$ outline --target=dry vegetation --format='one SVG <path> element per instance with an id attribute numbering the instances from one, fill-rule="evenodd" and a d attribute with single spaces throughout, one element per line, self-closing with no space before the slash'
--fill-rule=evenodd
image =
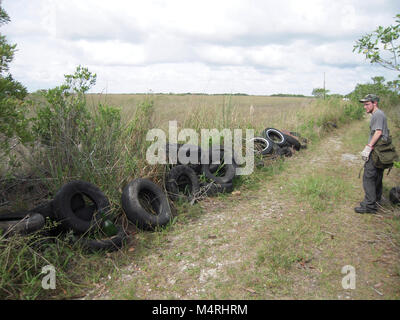
<path id="1" fill-rule="evenodd" d="M 296 115 L 299 111 L 303 111 L 315 99 L 309 98 L 279 97 L 257 96 L 201 95 L 164 95 L 158 94 L 144 95 L 138 94 L 134 95 L 124 94 L 103 95 L 97 94 L 88 95 L 89 104 L 93 107 L 98 105 L 98 103 L 121 107 L 124 115 L 128 118 L 132 117 L 137 106 L 141 102 L 145 99 L 151 99 L 154 103 L 153 127 L 158 127 L 164 129 L 168 127 L 168 121 L 173 120 L 177 120 L 180 125 L 186 124 L 205 125 L 204 128 L 212 128 L 214 123 L 217 129 L 224 121 L 227 126 L 237 127 L 238 124 L 248 124 L 252 127 L 261 130 L 265 128 L 266 122 L 277 125 L 284 125 L 296 130 Z"/>
<path id="2" fill-rule="evenodd" d="M 241 192 L 203 201 L 193 207 L 185 205 L 180 206 L 177 221 L 166 229 L 156 233 L 138 233 L 131 245 L 134 250 L 129 255 L 133 260 L 108 279 L 104 279 L 86 298 L 107 299 L 400 299 L 400 275 L 399 262 L 400 230 L 399 209 L 387 203 L 376 216 L 354 214 L 353 207 L 361 200 L 362 188 L 358 173 L 362 163 L 357 155 L 368 127 L 366 120 L 344 126 L 292 158 L 258 170 L 244 183 L 236 188 Z M 344 290 L 341 284 L 344 275 L 340 272 L 345 265 L 353 265 L 356 271 L 356 290 Z M 399 172 L 394 172 L 384 179 L 385 195 L 400 177 Z"/>
<path id="3" fill-rule="evenodd" d="M 250 176 L 237 177 L 234 182 L 238 193 L 205 200 L 193 206 L 183 203 L 176 204 L 175 218 L 168 227 L 154 232 L 142 232 L 133 226 L 129 227 L 129 242 L 120 252 L 89 255 L 59 238 L 43 251 L 35 245 L 24 245 L 25 251 L 9 246 L 3 272 L 8 272 L 11 260 L 16 259 L 19 272 L 17 281 L 11 277 L 4 277 L 0 287 L 1 296 L 8 298 L 85 298 L 168 299 L 218 299 L 345 298 L 399 298 L 398 250 L 400 245 L 398 208 L 387 206 L 379 217 L 356 216 L 352 210 L 362 194 L 361 181 L 357 179 L 360 162 L 342 161 L 342 155 L 357 155 L 366 141 L 367 122 L 358 120 L 363 113 L 359 105 L 334 99 L 325 101 L 306 98 L 261 97 L 255 96 L 157 95 L 87 95 L 88 104 L 95 113 L 99 104 L 121 108 L 121 136 L 105 135 L 93 145 L 100 148 L 97 155 L 89 148 L 76 153 L 67 171 L 54 170 L 57 176 L 45 181 L 43 188 L 53 191 L 75 177 L 97 184 L 109 198 L 116 216 L 124 218 L 120 203 L 120 191 L 130 179 L 146 176 L 161 184 L 163 177 L 163 166 L 148 166 L 144 156 L 147 145 L 144 139 L 147 130 L 153 128 L 167 129 L 169 120 L 177 120 L 180 127 L 197 129 L 206 128 L 254 128 L 257 135 L 265 126 L 299 132 L 311 141 L 309 148 L 284 161 L 267 162 Z M 340 286 L 342 276 L 339 269 L 346 264 L 354 264 L 362 278 L 356 291 L 344 291 Z M 40 268 L 49 262 L 57 266 L 57 290 L 44 292 L 40 287 Z M 399 169 L 384 179 L 385 193 L 399 178 Z M 15 203 L 15 209 L 26 207 L 27 203 Z M 330 123 L 336 123 L 340 130 L 333 129 Z M 391 122 L 390 127 L 397 128 L 398 123 Z"/>

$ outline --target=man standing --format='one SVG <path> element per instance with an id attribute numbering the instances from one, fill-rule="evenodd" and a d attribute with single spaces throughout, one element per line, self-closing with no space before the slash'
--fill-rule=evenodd
<path id="1" fill-rule="evenodd" d="M 386 116 L 383 111 L 378 108 L 379 97 L 373 94 L 369 94 L 359 101 L 362 102 L 367 113 L 372 115 L 370 123 L 370 134 L 368 143 L 365 147 L 361 154 L 364 161 L 365 161 L 363 179 L 363 186 L 365 194 L 364 200 L 360 203 L 360 207 L 355 207 L 355 212 L 363 214 L 364 213 L 376 213 L 377 209 L 377 202 L 381 201 L 382 191 L 383 169 L 375 167 L 375 166 L 370 155 L 374 147 L 379 139 L 388 140 L 389 138 L 389 133 Z"/>

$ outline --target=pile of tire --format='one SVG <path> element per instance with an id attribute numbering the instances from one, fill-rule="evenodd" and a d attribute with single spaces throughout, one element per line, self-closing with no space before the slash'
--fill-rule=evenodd
<path id="1" fill-rule="evenodd" d="M 167 165 L 167 171 L 165 175 L 165 190 L 155 183 L 148 179 L 135 179 L 125 186 L 123 190 L 121 200 L 123 209 L 129 221 L 136 225 L 139 228 L 145 230 L 154 230 L 160 227 L 166 226 L 172 219 L 172 212 L 169 200 L 173 202 L 178 201 L 188 201 L 192 203 L 206 196 L 212 196 L 221 193 L 231 192 L 233 189 L 233 179 L 235 175 L 236 167 L 232 158 L 228 160 L 229 154 L 220 147 L 214 147 L 210 149 L 208 154 L 204 154 L 199 146 L 187 144 L 167 144 L 165 148 L 167 159 L 170 159 L 169 155 L 173 153 L 175 161 Z M 187 158 L 192 156 L 196 159 L 185 164 L 179 162 L 179 154 L 184 154 Z M 201 161 L 202 157 L 209 157 L 210 161 Z M 205 162 L 209 162 L 206 164 L 201 164 Z"/>
<path id="2" fill-rule="evenodd" d="M 166 148 L 167 159 L 171 152 L 178 154 L 185 154 L 187 158 L 195 159 L 192 163 L 183 164 L 179 162 L 178 158 L 176 164 L 170 166 L 165 178 L 165 187 L 171 200 L 176 201 L 181 199 L 193 202 L 205 196 L 213 196 L 219 193 L 228 193 L 233 191 L 233 180 L 237 167 L 232 150 L 226 150 L 221 146 L 212 146 L 206 153 L 198 146 L 186 144 L 168 144 Z"/>
<path id="3" fill-rule="evenodd" d="M 280 130 L 273 128 L 266 128 L 261 132 L 260 136 L 254 137 L 255 153 L 262 156 L 272 156 L 291 157 L 294 153 L 296 151 L 307 148 L 307 139 L 302 137 L 299 133 L 287 131 L 288 130 Z"/>
<path id="4" fill-rule="evenodd" d="M 166 166 L 167 170 L 164 179 L 165 184 L 164 189 L 150 180 L 142 178 L 132 180 L 123 189 L 121 199 L 122 208 L 128 220 L 139 228 L 145 230 L 154 230 L 167 225 L 173 219 L 170 201 L 187 201 L 193 203 L 203 198 L 233 191 L 233 180 L 238 166 L 233 150 L 227 150 L 222 146 L 212 146 L 205 152 L 198 146 L 187 144 L 174 144 L 168 143 L 166 147 L 167 159 L 177 159 Z M 77 180 L 65 184 L 56 194 L 54 199 L 40 205 L 29 211 L 0 214 L 0 236 L 5 236 L 13 233 L 28 234 L 44 228 L 46 219 L 56 221 L 58 226 L 54 232 L 58 234 L 67 231 L 72 231 L 74 241 L 78 242 L 91 251 L 105 250 L 112 251 L 121 248 L 126 238 L 126 233 L 122 225 L 111 218 L 109 200 L 98 187 L 88 182 Z M 291 156 L 293 150 L 299 150 L 307 146 L 307 141 L 294 132 L 281 131 L 273 128 L 266 128 L 259 137 L 254 137 L 255 152 L 264 156 L 268 155 Z M 181 163 L 178 159 L 191 159 L 186 163 Z M 185 158 L 177 155 L 185 155 Z"/>
<path id="5" fill-rule="evenodd" d="M 122 190 L 122 207 L 129 221 L 144 230 L 153 230 L 166 225 L 171 221 L 172 217 L 170 202 L 185 201 L 192 203 L 202 199 L 224 193 L 231 193 L 233 189 L 233 180 L 238 166 L 233 150 L 225 150 L 223 146 L 213 146 L 204 152 L 199 146 L 187 144 L 179 144 L 169 143 L 165 146 L 166 156 L 169 161 L 164 179 L 164 189 L 148 179 L 136 179 L 132 181 Z M 255 145 L 263 145 L 261 153 L 264 155 L 274 153 L 287 156 L 291 148 L 298 150 L 306 147 L 306 139 L 300 140 L 292 133 L 285 133 L 272 128 L 268 128 L 263 131 L 264 136 L 254 138 Z M 185 163 L 179 159 L 186 159 Z"/>
<path id="6" fill-rule="evenodd" d="M 121 225 L 115 224 L 111 221 L 109 200 L 98 187 L 88 182 L 76 180 L 63 185 L 56 194 L 53 200 L 43 203 L 31 210 L 24 212 L 13 212 L 0 214 L 0 229 L 2 236 L 6 236 L 16 233 L 25 235 L 42 230 L 44 230 L 46 219 L 57 222 L 56 227 L 50 230 L 51 235 L 60 234 L 64 232 L 72 231 L 73 236 L 72 239 L 90 251 L 106 250 L 111 251 L 121 248 L 126 237 L 126 234 Z"/>

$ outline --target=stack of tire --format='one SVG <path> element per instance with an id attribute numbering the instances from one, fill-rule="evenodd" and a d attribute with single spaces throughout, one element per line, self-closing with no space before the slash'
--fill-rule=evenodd
<path id="1" fill-rule="evenodd" d="M 15 233 L 24 234 L 28 234 L 44 229 L 46 217 L 51 220 L 57 222 L 57 227 L 49 232 L 53 234 L 59 234 L 65 232 L 72 231 L 73 235 L 73 240 L 80 243 L 84 248 L 90 251 L 104 250 L 111 251 L 115 250 L 121 247 L 126 236 L 122 226 L 116 225 L 111 221 L 109 200 L 97 186 L 87 182 L 77 180 L 66 184 L 56 193 L 54 200 L 44 203 L 29 211 L 25 212 L 4 213 L 0 215 L 0 227 L 3 237 Z M 97 233 L 96 237 L 93 236 Z"/>
<path id="2" fill-rule="evenodd" d="M 210 148 L 209 153 L 205 155 L 199 146 L 184 144 L 166 144 L 166 150 L 167 160 L 172 152 L 173 155 L 184 154 L 188 158 L 192 156 L 197 160 L 184 164 L 178 161 L 182 158 L 176 155 L 174 163 L 167 166 L 168 171 L 165 176 L 165 193 L 163 189 L 148 179 L 136 179 L 132 181 L 123 189 L 122 196 L 122 207 L 128 219 L 140 229 L 151 230 L 167 225 L 172 218 L 171 209 L 168 198 L 173 201 L 185 201 L 194 202 L 204 196 L 211 196 L 221 193 L 232 192 L 233 188 L 233 179 L 235 175 L 236 168 L 231 153 L 227 153 L 222 147 L 214 147 Z M 202 157 L 209 157 L 210 161 L 201 161 Z M 199 182 L 202 176 L 203 181 Z"/>
<path id="3" fill-rule="evenodd" d="M 261 135 L 253 138 L 255 147 L 255 152 L 261 156 L 274 155 L 289 157 L 293 155 L 294 150 L 298 151 L 307 147 L 307 139 L 303 138 L 299 134 L 295 132 L 283 131 L 273 128 L 267 128 L 262 131 Z"/>
<path id="4" fill-rule="evenodd" d="M 176 161 L 167 166 L 168 170 L 165 177 L 165 190 L 148 179 L 134 179 L 123 188 L 121 199 L 122 208 L 128 220 L 139 228 L 145 230 L 154 230 L 168 224 L 172 218 L 172 213 L 169 200 L 194 202 L 204 197 L 216 195 L 222 193 L 229 193 L 233 191 L 233 181 L 237 166 L 233 150 L 226 150 L 221 146 L 212 146 L 206 153 L 198 146 L 186 144 L 166 144 L 166 158 L 171 159 L 170 155 L 176 155 Z M 84 181 L 77 180 L 66 184 L 58 191 L 53 200 L 45 203 L 27 212 L 0 214 L 0 229 L 5 235 L 13 233 L 28 234 L 44 228 L 46 217 L 59 223 L 56 233 L 72 231 L 75 241 L 79 241 L 83 246 L 91 251 L 104 250 L 112 251 L 120 248 L 123 244 L 126 234 L 121 224 L 115 224 L 111 221 L 109 200 L 97 186 Z M 305 138 L 301 144 L 298 135 L 292 132 L 282 132 L 273 128 L 266 128 L 260 137 L 255 137 L 254 141 L 260 155 L 277 154 L 284 157 L 292 154 L 291 149 L 299 150 L 306 147 Z M 184 163 L 179 162 L 181 155 L 185 155 L 186 159 L 195 160 Z M 112 235 L 104 231 L 111 226 L 114 227 Z M 106 236 L 99 239 L 99 234 Z"/>
<path id="5" fill-rule="evenodd" d="M 136 179 L 130 182 L 122 191 L 122 207 L 128 219 L 140 229 L 151 230 L 167 225 L 171 221 L 172 217 L 171 209 L 168 198 L 174 201 L 187 201 L 194 202 L 202 195 L 212 196 L 218 193 L 233 191 L 233 179 L 235 175 L 235 169 L 234 164 L 227 162 L 222 165 L 215 163 L 201 164 L 201 157 L 205 156 L 199 146 L 186 144 L 167 144 L 166 148 L 167 160 L 172 152 L 173 155 L 184 154 L 188 157 L 196 154 L 197 162 L 183 164 L 177 160 L 181 158 L 176 155 L 174 164 L 167 166 L 168 170 L 165 177 L 165 193 L 163 189 L 148 179 Z M 210 148 L 210 158 L 218 151 L 221 151 L 221 148 Z M 227 156 L 223 149 L 220 153 L 222 161 Z M 201 183 L 199 178 L 202 174 L 208 180 Z M 224 174 L 219 174 L 220 167 L 223 167 Z"/>
<path id="6" fill-rule="evenodd" d="M 237 167 L 232 150 L 227 150 L 222 146 L 211 146 L 206 153 L 198 146 L 186 144 L 185 145 L 177 144 L 169 144 L 167 147 L 167 156 L 172 152 L 176 152 L 180 155 L 185 154 L 188 159 L 194 159 L 194 163 L 184 164 L 177 161 L 177 165 L 172 167 L 166 175 L 165 184 L 166 189 L 170 198 L 174 201 L 181 199 L 193 202 L 197 199 L 207 196 L 213 196 L 219 193 L 228 193 L 233 191 L 233 180 Z"/>

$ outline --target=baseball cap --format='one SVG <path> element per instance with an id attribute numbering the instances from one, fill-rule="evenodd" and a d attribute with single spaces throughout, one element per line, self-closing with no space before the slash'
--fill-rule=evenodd
<path id="1" fill-rule="evenodd" d="M 377 95 L 373 94 L 367 94 L 364 98 L 359 100 L 361 102 L 369 102 L 367 101 L 375 102 L 373 101 L 379 102 L 379 97 Z"/>

